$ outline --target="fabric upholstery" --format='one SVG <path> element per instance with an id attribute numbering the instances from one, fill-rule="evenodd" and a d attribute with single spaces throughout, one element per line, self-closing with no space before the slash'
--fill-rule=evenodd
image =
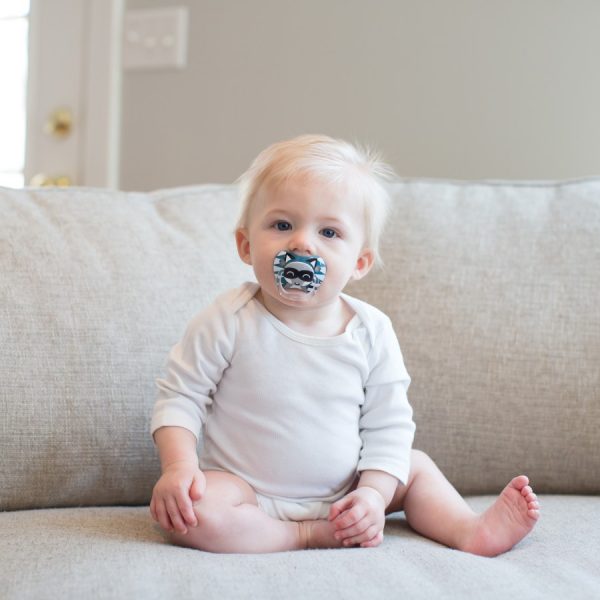
<path id="1" fill-rule="evenodd" d="M 539 491 L 550 493 L 600 493 L 600 449 L 600 276 L 600 179 L 559 184 L 496 184 L 407 181 L 392 185 L 394 209 L 381 250 L 387 267 L 347 290 L 383 309 L 393 320 L 413 382 L 409 392 L 417 424 L 416 446 L 428 452 L 463 493 L 497 493 L 514 474 L 526 471 Z M 142 194 L 89 189 L 0 191 L 0 457 L 0 509 L 148 503 L 159 467 L 148 430 L 156 377 L 161 375 L 169 348 L 179 339 L 189 318 L 218 293 L 252 276 L 236 255 L 232 234 L 238 205 L 235 186 L 200 186 Z"/>
<path id="2" fill-rule="evenodd" d="M 97 600 L 136 598 L 149 600 L 201 598 L 205 600 L 239 599 L 312 600 L 383 598 L 439 599 L 450 598 L 520 598 L 531 600 L 554 598 L 597 599 L 600 582 L 600 529 L 589 525 L 598 521 L 600 502 L 599 498 L 576 496 L 550 496 L 541 498 L 544 514 L 534 532 L 508 553 L 495 558 L 483 558 L 451 550 L 417 535 L 408 528 L 401 513 L 389 517 L 382 546 L 374 549 L 317 550 L 257 555 L 217 555 L 167 545 L 145 509 L 117 507 L 22 511 L 0 514 L 0 587 L 3 600 L 38 600 L 46 598 L 93 598 Z M 491 497 L 469 498 L 474 509 L 482 510 L 489 505 Z"/>
<path id="3" fill-rule="evenodd" d="M 391 186 L 394 208 L 381 250 L 387 267 L 347 290 L 381 308 L 391 316 L 413 381 L 409 393 L 417 424 L 416 446 L 427 451 L 462 493 L 497 493 L 517 472 L 527 472 L 541 497 L 542 516 L 534 532 L 507 554 L 489 559 L 450 550 L 411 532 L 401 514 L 389 516 L 383 544 L 379 548 L 294 552 L 265 555 L 216 555 L 170 546 L 150 517 L 147 506 L 159 469 L 148 428 L 157 375 L 161 375 L 169 348 L 179 339 L 189 318 L 219 293 L 252 276 L 236 255 L 232 237 L 238 200 L 234 186 L 202 186 L 140 194 L 87 189 L 0 191 L 0 512 L 0 582 L 0 596 L 7 599 L 234 598 L 345 598 L 596 598 L 600 587 L 600 531 L 600 447 L 600 179 L 554 184 L 469 183 L 402 181 Z M 492 500 L 490 496 L 467 497 L 475 510 L 483 510 Z"/>
<path id="4" fill-rule="evenodd" d="M 154 381 L 162 372 L 170 347 L 180 338 L 189 318 L 212 298 L 213 294 L 247 277 L 247 268 L 237 258 L 232 240 L 236 206 L 235 194 L 229 188 L 206 188 L 152 195 L 119 193 L 97 190 L 43 190 L 0 193 L 0 349 L 0 451 L 3 466 L 0 478 L 0 509 L 61 506 L 147 503 L 159 471 L 153 444 L 149 434 L 150 415 L 156 392 Z"/>
<path id="5" fill-rule="evenodd" d="M 387 270 L 363 280 L 356 293 L 386 311 L 394 322 L 413 382 L 409 392 L 417 425 L 415 446 L 427 451 L 463 493 L 492 493 L 517 472 L 527 472 L 539 490 L 557 493 L 600 493 L 600 470 L 600 188 L 600 179 L 553 184 L 500 184 L 409 181 L 394 188 L 394 214 L 382 248 Z"/>

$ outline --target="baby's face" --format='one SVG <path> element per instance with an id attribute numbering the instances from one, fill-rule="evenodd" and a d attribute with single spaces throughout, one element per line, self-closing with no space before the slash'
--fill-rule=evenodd
<path id="1" fill-rule="evenodd" d="M 250 210 L 247 228 L 237 233 L 238 250 L 242 259 L 253 266 L 256 277 L 264 293 L 285 304 L 317 306 L 337 298 L 350 279 L 359 279 L 367 273 L 372 263 L 372 252 L 365 248 L 365 215 L 362 201 L 342 194 L 338 188 L 326 185 L 314 179 L 303 178 L 292 180 L 277 189 L 263 188 L 257 194 Z M 274 257 L 283 250 L 302 256 L 316 255 L 324 259 L 327 270 L 324 281 L 314 295 L 296 300 L 282 299 L 277 289 L 273 269 Z"/>

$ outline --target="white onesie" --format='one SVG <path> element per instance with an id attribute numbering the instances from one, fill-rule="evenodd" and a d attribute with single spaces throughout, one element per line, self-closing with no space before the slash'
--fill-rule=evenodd
<path id="1" fill-rule="evenodd" d="M 222 295 L 191 321 L 181 342 L 174 346 L 169 356 L 166 378 L 157 380 L 159 391 L 152 418 L 151 433 L 163 426 L 179 426 L 188 429 L 199 439 L 204 425 L 200 468 L 222 470 L 238 475 L 250 484 L 260 496 L 292 503 L 330 503 L 342 497 L 352 485 L 359 471 L 371 469 L 384 471 L 407 483 L 410 453 L 415 427 L 406 394 L 410 380 L 389 318 L 372 306 L 346 295 L 341 295 L 356 314 L 342 335 L 326 338 L 306 336 L 292 330 L 267 311 L 255 297 L 258 284 L 247 283 Z"/>

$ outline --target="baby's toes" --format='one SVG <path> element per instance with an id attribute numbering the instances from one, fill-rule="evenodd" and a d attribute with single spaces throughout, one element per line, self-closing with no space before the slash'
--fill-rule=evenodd
<path id="1" fill-rule="evenodd" d="M 530 518 L 535 519 L 539 518 L 539 512 L 540 506 L 535 493 L 531 492 L 526 496 L 527 508 L 527 513 Z"/>
<path id="2" fill-rule="evenodd" d="M 523 496 L 527 502 L 532 502 L 537 500 L 537 496 L 535 493 L 531 492 Z"/>

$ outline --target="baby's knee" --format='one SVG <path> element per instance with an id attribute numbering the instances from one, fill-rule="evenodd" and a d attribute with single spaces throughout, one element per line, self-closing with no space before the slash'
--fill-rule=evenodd
<path id="1" fill-rule="evenodd" d="M 226 523 L 226 518 L 222 507 L 216 506 L 207 506 L 208 503 L 200 501 L 193 505 L 193 510 L 197 520 L 197 525 L 188 527 L 188 531 L 184 534 L 177 532 L 170 532 L 169 539 L 175 545 L 191 548 L 210 551 L 212 548 L 212 542 L 218 537 L 225 527 Z"/>
<path id="2" fill-rule="evenodd" d="M 225 503 L 206 500 L 202 500 L 193 503 L 193 510 L 199 524 L 207 527 L 218 524 L 222 519 L 222 514 L 227 506 Z"/>
<path id="3" fill-rule="evenodd" d="M 198 524 L 196 529 L 202 532 L 207 536 L 213 537 L 223 530 L 228 521 L 228 506 L 223 503 L 204 501 L 194 503 L 193 508 Z"/>

